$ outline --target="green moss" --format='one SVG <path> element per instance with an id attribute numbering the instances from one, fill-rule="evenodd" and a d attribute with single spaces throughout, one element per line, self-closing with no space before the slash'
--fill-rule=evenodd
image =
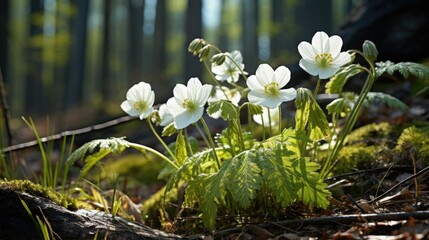
<path id="1" fill-rule="evenodd" d="M 362 127 L 358 128 L 350 133 L 346 138 L 346 143 L 359 142 L 365 140 L 377 138 L 375 139 L 384 139 L 388 137 L 392 132 L 395 128 L 390 124 L 386 122 L 381 122 L 383 123 L 374 123 L 366 125 Z"/>
<path id="2" fill-rule="evenodd" d="M 151 184 L 158 181 L 158 175 L 165 166 L 165 162 L 151 154 L 140 154 L 128 154 L 118 159 L 116 159 L 106 162 L 104 166 L 104 171 L 102 171 L 100 178 L 102 179 L 107 177 L 111 177 L 115 174 L 122 176 L 126 176 L 129 180 L 133 180 L 137 183 Z"/>
<path id="3" fill-rule="evenodd" d="M 25 192 L 30 194 L 34 196 L 46 198 L 60 205 L 65 207 L 70 210 L 75 210 L 78 208 L 77 204 L 75 200 L 67 196 L 43 187 L 40 185 L 32 182 L 28 180 L 13 180 L 9 181 L 1 180 L 0 183 L 0 188 L 5 189 L 10 189 L 16 191 Z"/>
<path id="4" fill-rule="evenodd" d="M 165 228 L 165 225 L 168 224 L 169 216 L 170 213 L 172 218 L 175 210 L 176 212 L 176 207 L 174 207 L 169 203 L 177 202 L 178 198 L 178 190 L 175 188 L 173 189 L 165 195 L 165 187 L 164 187 L 154 194 L 142 204 L 141 209 L 142 218 L 146 224 L 152 227 L 157 228 L 161 227 Z"/>
<path id="5" fill-rule="evenodd" d="M 335 169 L 335 173 L 339 173 L 350 172 L 351 169 L 366 169 L 376 163 L 377 159 L 377 154 L 378 148 L 375 146 L 368 146 L 365 144 L 355 144 L 347 146 L 342 148 L 338 156 L 338 160 L 339 160 L 338 164 Z"/>
<path id="6" fill-rule="evenodd" d="M 403 156 L 408 159 L 411 154 L 415 154 L 416 160 L 420 162 L 425 165 L 429 165 L 429 130 L 425 129 L 418 128 L 414 126 L 404 129 L 397 141 L 397 145 L 395 149 Z"/>

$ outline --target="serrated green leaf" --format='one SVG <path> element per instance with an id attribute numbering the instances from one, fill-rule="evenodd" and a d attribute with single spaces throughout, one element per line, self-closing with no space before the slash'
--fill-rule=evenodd
<path id="1" fill-rule="evenodd" d="M 223 179 L 228 188 L 234 200 L 238 202 L 241 207 L 247 208 L 251 205 L 251 201 L 256 197 L 256 191 L 260 189 L 262 182 L 261 170 L 255 162 L 258 160 L 256 155 L 254 151 L 247 150 L 241 153 L 229 161 L 229 164 L 223 164 L 221 171 L 225 171 L 224 175 L 229 177 Z"/>
<path id="2" fill-rule="evenodd" d="M 369 105 L 374 103 L 377 102 L 385 104 L 391 108 L 405 111 L 408 110 L 408 106 L 398 99 L 388 94 L 383 93 L 379 92 L 369 92 L 365 100 L 364 104 L 368 106 Z"/>
<path id="3" fill-rule="evenodd" d="M 319 165 L 313 162 L 309 161 L 309 158 L 298 158 L 291 161 L 292 175 L 296 178 L 295 181 L 299 181 L 300 183 L 297 193 L 298 199 L 304 203 L 309 205 L 314 206 L 325 208 L 329 205 L 328 197 L 330 196 L 330 192 L 326 189 L 327 185 L 320 177 L 318 173 L 316 172 L 319 167 Z"/>
<path id="4" fill-rule="evenodd" d="M 273 195 L 275 201 L 283 207 L 290 205 L 295 201 L 296 197 L 296 184 L 293 180 L 292 174 L 291 176 L 285 167 L 284 163 L 282 159 L 283 152 L 281 150 L 275 151 L 268 149 L 263 149 L 258 152 L 258 156 L 260 160 L 258 163 L 262 171 L 263 178 L 266 183 L 268 188 Z"/>
<path id="5" fill-rule="evenodd" d="M 91 141 L 85 144 L 76 150 L 70 155 L 66 161 L 67 165 L 71 166 L 75 161 L 80 160 L 84 160 L 85 164 L 81 172 L 80 178 L 84 177 L 93 166 L 99 161 L 106 156 L 111 153 L 119 154 L 126 148 L 130 147 L 130 143 L 122 138 L 110 138 L 108 139 L 99 139 Z"/>
<path id="6" fill-rule="evenodd" d="M 410 74 L 420 79 L 425 80 L 429 80 L 429 67 L 426 66 L 422 64 L 410 62 L 404 62 L 396 63 L 389 61 L 385 61 L 387 62 L 377 62 L 376 65 L 376 72 L 377 76 L 381 76 L 384 73 L 388 73 L 386 74 L 392 75 L 396 72 L 398 72 L 406 79 L 408 78 Z"/>
<path id="7" fill-rule="evenodd" d="M 175 150 L 175 154 L 178 166 L 182 166 L 185 161 L 188 157 L 186 145 L 186 142 L 182 133 L 180 130 L 177 136 Z"/>
<path id="8" fill-rule="evenodd" d="M 210 103 L 207 109 L 208 114 L 213 114 L 220 111 L 220 116 L 225 120 L 231 120 L 236 119 L 238 115 L 238 111 L 237 108 L 231 101 L 222 99 L 222 100 L 215 101 Z"/>
<path id="9" fill-rule="evenodd" d="M 318 141 L 329 137 L 330 131 L 330 130 L 326 115 L 317 103 L 318 102 L 314 102 L 311 104 L 311 108 L 309 120 L 310 139 L 314 141 Z"/>
<path id="10" fill-rule="evenodd" d="M 347 83 L 348 79 L 349 79 L 362 71 L 360 68 L 361 66 L 357 64 L 351 64 L 347 66 L 340 69 L 326 84 L 326 93 L 330 94 L 341 93 L 343 90 L 344 85 Z"/>
<path id="11" fill-rule="evenodd" d="M 165 137 L 171 136 L 176 133 L 177 133 L 177 129 L 174 127 L 174 123 L 171 123 L 165 127 L 164 128 L 162 132 L 162 136 Z"/>

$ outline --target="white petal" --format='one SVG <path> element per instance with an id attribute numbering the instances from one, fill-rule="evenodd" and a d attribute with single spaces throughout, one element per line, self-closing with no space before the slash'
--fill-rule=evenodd
<path id="1" fill-rule="evenodd" d="M 285 86 L 290 80 L 291 73 L 289 69 L 288 68 L 284 66 L 279 66 L 275 71 L 275 81 L 279 84 L 279 88 L 281 88 Z"/>
<path id="2" fill-rule="evenodd" d="M 284 89 L 280 90 L 280 97 L 282 100 L 282 102 L 285 102 L 290 101 L 295 99 L 297 94 L 296 90 L 293 88 L 287 88 L 289 89 Z"/>
<path id="3" fill-rule="evenodd" d="M 260 92 L 256 91 L 250 91 L 248 94 L 248 98 L 249 102 L 254 104 L 256 105 L 260 105 L 265 99 L 266 95 Z"/>
<path id="4" fill-rule="evenodd" d="M 246 83 L 250 90 L 252 90 L 252 91 L 264 89 L 264 86 L 261 85 L 261 83 L 259 83 L 257 77 L 255 75 L 251 75 L 248 79 Z"/>
<path id="5" fill-rule="evenodd" d="M 153 107 L 149 108 L 144 112 L 140 113 L 139 119 L 140 118 L 142 120 L 146 118 L 153 112 L 153 108 L 151 108 Z"/>
<path id="6" fill-rule="evenodd" d="M 318 67 L 318 63 L 314 61 L 310 61 L 305 59 L 301 59 L 299 63 L 299 66 L 304 70 L 311 75 L 316 76 L 319 74 L 320 68 Z"/>
<path id="7" fill-rule="evenodd" d="M 140 114 L 137 110 L 133 108 L 129 101 L 126 101 L 122 102 L 121 106 L 122 110 L 128 114 L 128 115 L 133 116 L 138 116 Z"/>
<path id="8" fill-rule="evenodd" d="M 174 124 L 176 129 L 182 129 L 190 125 L 191 124 L 196 122 L 202 117 L 204 110 L 203 108 L 199 108 L 192 112 L 186 111 L 174 118 Z"/>
<path id="9" fill-rule="evenodd" d="M 274 74 L 274 70 L 272 69 L 270 65 L 266 64 L 260 64 L 257 69 L 256 72 L 256 76 L 258 80 L 259 83 L 263 86 L 264 86 L 270 83 Z"/>
<path id="10" fill-rule="evenodd" d="M 351 60 L 351 55 L 349 53 L 345 52 L 342 52 L 337 56 L 338 57 L 333 60 L 332 65 L 336 67 L 340 67 L 350 62 Z"/>
<path id="11" fill-rule="evenodd" d="M 183 100 L 188 98 L 187 93 L 187 89 L 185 85 L 181 84 L 176 84 L 176 85 L 173 90 L 174 97 L 178 99 L 181 102 L 183 102 Z"/>
<path id="12" fill-rule="evenodd" d="M 241 52 L 237 50 L 236 50 L 234 51 L 233 51 L 230 53 L 232 58 L 233 58 L 235 62 L 239 65 L 241 64 L 243 60 Z"/>
<path id="13" fill-rule="evenodd" d="M 311 44 L 307 42 L 303 41 L 298 46 L 298 50 L 303 59 L 310 59 L 314 60 L 316 56 L 316 53 L 315 53 Z"/>
<path id="14" fill-rule="evenodd" d="M 169 113 L 173 116 L 173 118 L 183 113 L 183 112 L 187 110 L 182 106 L 178 104 L 175 98 L 176 97 L 173 97 L 169 99 L 166 104 L 167 104 L 167 109 Z"/>
<path id="15" fill-rule="evenodd" d="M 322 79 L 327 79 L 334 75 L 338 70 L 340 68 L 324 68 L 326 69 L 321 69 L 319 73 L 319 78 Z"/>
<path id="16" fill-rule="evenodd" d="M 329 38 L 327 34 L 325 32 L 321 31 L 320 32 L 316 32 L 312 39 L 312 47 L 313 45 L 315 52 L 316 50 L 316 55 L 318 54 L 325 53 L 324 50 L 326 42 Z"/>
<path id="17" fill-rule="evenodd" d="M 269 108 L 275 108 L 279 106 L 282 102 L 282 99 L 279 97 L 274 97 L 270 96 L 270 97 L 265 98 L 263 102 L 262 101 L 261 105 Z"/>
<path id="18" fill-rule="evenodd" d="M 329 51 L 333 57 L 337 56 L 340 53 L 342 45 L 343 45 L 343 42 L 340 36 L 334 35 L 335 36 L 331 36 L 329 39 L 330 48 Z"/>
<path id="19" fill-rule="evenodd" d="M 203 107 L 207 102 L 211 92 L 213 86 L 206 84 L 202 86 L 202 87 L 199 91 L 197 96 L 196 103 L 201 107 Z"/>

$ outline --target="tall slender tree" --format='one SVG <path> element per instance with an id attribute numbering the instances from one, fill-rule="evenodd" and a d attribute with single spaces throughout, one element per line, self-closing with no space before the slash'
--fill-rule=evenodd
<path id="1" fill-rule="evenodd" d="M 245 66 L 247 71 L 251 72 L 255 71 L 259 61 L 258 56 L 258 34 L 257 29 L 259 18 L 259 0 L 249 1 L 243 0 L 242 3 L 243 14 L 242 15 L 243 28 L 242 34 L 243 32 L 242 40 L 243 38 L 243 57 L 245 60 Z"/>
<path id="2" fill-rule="evenodd" d="M 202 9 L 203 5 L 202 0 L 188 0 L 188 5 L 186 13 L 186 44 L 189 44 L 193 39 L 202 37 Z M 185 59 L 185 79 L 192 77 L 200 77 L 201 79 L 202 73 L 202 68 L 201 64 L 196 57 L 192 56 L 192 54 L 187 53 Z"/>
<path id="3" fill-rule="evenodd" d="M 70 107 L 82 100 L 82 93 L 84 76 L 85 62 L 86 43 L 87 29 L 87 23 L 89 6 L 89 2 L 86 0 L 77 0 L 76 2 L 78 11 L 76 19 L 74 23 L 74 31 L 72 41 L 72 48 L 71 55 L 69 76 L 67 80 L 65 96 L 66 96 L 65 103 L 65 108 Z"/>
<path id="4" fill-rule="evenodd" d="M 7 58 L 8 50 L 7 52 L 8 46 L 8 35 L 9 37 L 8 31 L 9 9 L 9 0 L 3 0 L 5 1 L 0 1 L 0 67 L 3 71 L 2 70 L 4 77 L 5 75 L 5 79 L 7 79 Z"/>
<path id="5" fill-rule="evenodd" d="M 144 10 L 145 0 L 129 0 L 128 3 L 129 18 L 128 41 L 129 71 L 130 75 L 129 82 L 129 86 L 131 83 L 135 83 L 142 80 L 143 76 L 142 66 L 143 46 L 143 28 Z"/>
<path id="6" fill-rule="evenodd" d="M 110 71 L 109 72 L 110 56 L 110 40 L 111 42 L 110 33 L 110 26 L 111 4 L 111 0 L 104 0 L 104 8 L 103 27 L 104 29 L 102 39 L 102 45 L 101 68 L 101 93 L 103 100 L 109 99 L 110 95 L 109 90 L 110 92 L 110 79 L 109 75 Z"/>

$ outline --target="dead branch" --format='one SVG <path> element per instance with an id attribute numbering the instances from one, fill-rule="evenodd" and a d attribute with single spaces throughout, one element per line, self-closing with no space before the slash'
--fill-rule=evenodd
<path id="1" fill-rule="evenodd" d="M 21 192 L 2 186 L 0 189 L 0 210 L 1 214 L 0 221 L 0 239 L 41 239 L 38 227 L 24 208 L 21 200 L 26 203 L 34 217 L 39 216 L 40 219 L 45 219 L 52 229 L 53 235 L 56 239 L 75 239 L 90 240 L 94 239 L 95 234 L 99 234 L 97 239 L 166 239 L 183 239 L 179 236 L 166 233 L 158 230 L 152 229 L 140 223 L 128 221 L 120 217 L 114 217 L 110 214 L 98 211 L 81 209 L 76 211 L 70 210 L 48 199 L 30 194 L 25 192 Z"/>

